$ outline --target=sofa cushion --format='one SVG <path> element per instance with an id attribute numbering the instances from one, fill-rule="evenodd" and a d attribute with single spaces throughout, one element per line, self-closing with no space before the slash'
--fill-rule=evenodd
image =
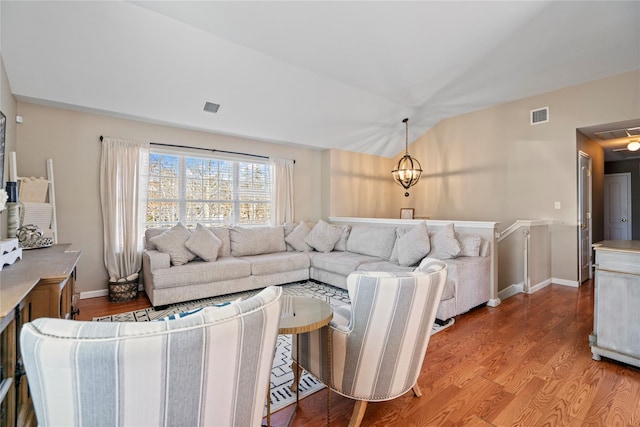
<path id="1" fill-rule="evenodd" d="M 427 256 L 428 258 L 449 259 L 457 257 L 460 252 L 460 245 L 455 237 L 454 224 L 448 224 L 430 235 L 431 250 Z"/>
<path id="2" fill-rule="evenodd" d="M 240 258 L 250 263 L 252 275 L 266 275 L 305 269 L 310 268 L 310 260 L 307 254 L 296 252 L 282 252 L 259 255 L 247 256 Z"/>
<path id="3" fill-rule="evenodd" d="M 339 274 L 343 276 L 347 276 L 352 272 L 357 270 L 359 265 L 364 263 L 384 261 L 383 259 L 350 252 L 334 252 L 325 253 L 315 252 L 310 254 L 311 266 L 315 268 Z"/>
<path id="4" fill-rule="evenodd" d="M 343 252 L 347 250 L 347 244 L 348 238 L 350 234 L 351 228 L 351 226 L 346 224 L 341 226 L 341 235 L 334 247 L 334 251 L 343 251 Z"/>
<path id="5" fill-rule="evenodd" d="M 229 230 L 229 234 L 231 243 L 231 256 L 242 256 L 255 255 L 286 251 L 286 246 L 284 238 L 284 230 L 282 226 L 277 226 L 273 227 L 234 227 Z"/>
<path id="6" fill-rule="evenodd" d="M 318 220 L 316 224 L 303 240 L 318 252 L 329 252 L 333 250 L 336 243 L 340 238 L 342 234 L 341 228 L 337 226 L 331 225 L 322 220 Z"/>
<path id="7" fill-rule="evenodd" d="M 219 251 L 222 246 L 222 241 L 210 230 L 202 224 L 198 223 L 195 229 L 185 243 L 186 248 L 205 261 L 209 262 L 214 261 L 218 258 Z"/>
<path id="8" fill-rule="evenodd" d="M 410 229 L 402 236 L 397 238 L 396 244 L 398 251 L 398 263 L 402 266 L 410 266 L 419 263 L 430 251 L 430 240 L 426 225 L 422 223 Z"/>
<path id="9" fill-rule="evenodd" d="M 160 234 L 150 239 L 153 244 L 162 252 L 169 254 L 172 264 L 176 266 L 182 265 L 187 263 L 195 258 L 195 254 L 185 247 L 185 244 L 191 235 L 190 231 L 180 222 L 176 224 L 176 225 Z"/>
<path id="10" fill-rule="evenodd" d="M 313 248 L 307 244 L 304 240 L 311 230 L 304 221 L 300 221 L 300 223 L 296 226 L 294 230 L 290 232 L 288 236 L 286 236 L 285 241 L 295 250 L 301 252 L 309 252 L 313 250 Z"/>
<path id="11" fill-rule="evenodd" d="M 381 226 L 353 225 L 347 243 L 347 251 L 359 254 L 382 258 L 389 260 L 396 240 L 396 227 Z"/>
<path id="12" fill-rule="evenodd" d="M 369 262 L 363 263 L 358 266 L 358 271 L 372 271 L 395 272 L 409 272 L 414 270 L 414 267 L 407 267 L 399 265 L 391 261 L 379 261 L 377 262 Z"/>
<path id="13" fill-rule="evenodd" d="M 152 272 L 153 276 L 153 284 L 154 288 L 159 289 L 179 287 L 186 287 L 199 284 L 210 283 L 215 287 L 215 282 L 220 282 L 235 279 L 245 278 L 251 276 L 251 267 L 248 262 L 238 258 L 230 257 L 219 257 L 214 263 L 210 263 L 202 261 L 194 261 L 184 265 L 161 270 L 156 270 Z"/>
<path id="14" fill-rule="evenodd" d="M 461 248 L 460 252 L 458 256 L 468 256 L 472 257 L 480 255 L 480 248 L 482 240 L 480 236 L 471 234 L 463 233 L 455 233 L 455 236 L 459 243 Z"/>

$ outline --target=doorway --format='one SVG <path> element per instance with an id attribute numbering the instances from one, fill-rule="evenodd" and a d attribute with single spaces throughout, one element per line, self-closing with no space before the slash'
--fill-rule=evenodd
<path id="1" fill-rule="evenodd" d="M 631 173 L 614 173 L 604 175 L 604 236 L 605 240 L 631 240 L 632 236 L 631 186 Z"/>
<path id="2" fill-rule="evenodd" d="M 591 248 L 592 244 L 592 189 L 592 160 L 590 156 L 584 152 L 579 151 L 578 156 L 578 239 L 579 243 L 578 247 L 579 271 L 578 283 L 582 283 L 591 278 L 592 254 Z"/>

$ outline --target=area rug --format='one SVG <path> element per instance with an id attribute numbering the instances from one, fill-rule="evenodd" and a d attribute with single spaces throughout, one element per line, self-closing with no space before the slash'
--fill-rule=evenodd
<path id="1" fill-rule="evenodd" d="M 279 335 L 274 360 L 271 376 L 271 410 L 274 412 L 295 402 L 295 394 L 290 391 L 289 387 L 293 381 L 293 373 L 291 369 L 291 335 Z M 101 317 L 95 317 L 93 321 L 148 321 L 166 317 L 170 315 L 187 311 L 204 306 L 248 298 L 261 290 L 254 290 L 223 296 L 203 299 L 172 305 L 165 309 L 156 311 L 154 308 L 150 308 Z M 321 299 L 327 302 L 333 307 L 341 305 L 350 304 L 347 291 L 330 285 L 308 281 L 304 283 L 295 283 L 282 285 L 284 295 L 313 297 Z M 299 397 L 303 398 L 324 388 L 324 385 L 307 372 L 303 371 L 299 387 Z M 454 319 L 451 319 L 443 325 L 435 323 L 432 329 L 432 335 L 454 324 Z"/>

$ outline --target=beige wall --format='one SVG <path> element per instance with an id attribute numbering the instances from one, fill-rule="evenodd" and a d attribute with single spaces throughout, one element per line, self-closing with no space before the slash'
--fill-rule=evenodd
<path id="1" fill-rule="evenodd" d="M 324 169 L 327 200 L 325 206 L 326 216 L 382 218 L 399 218 L 399 206 L 392 202 L 394 193 L 405 193 L 402 188 L 393 182 L 391 175 L 393 164 L 391 159 L 370 155 L 338 150 L 327 150 L 324 157 Z"/>
<path id="2" fill-rule="evenodd" d="M 434 219 L 501 221 L 501 231 L 519 219 L 552 219 L 552 275 L 556 280 L 577 283 L 577 153 L 576 128 L 634 119 L 640 117 L 640 72 L 634 71 L 527 98 L 444 120 L 409 146 L 409 152 L 421 162 L 424 171 L 420 182 L 410 191 L 411 196 L 405 199 L 391 181 L 388 164 L 381 161 L 377 166 L 385 168 L 377 173 L 371 172 L 372 163 L 366 162 L 361 169 L 346 169 L 354 157 L 351 153 L 335 152 L 331 160 L 331 191 L 331 216 L 395 216 L 401 207 L 415 207 L 417 216 L 428 216 Z M 530 110 L 550 107 L 550 122 L 531 126 L 529 122 Z M 352 195 L 349 188 L 367 192 Z M 556 201 L 560 202 L 561 210 L 553 209 Z M 371 209 L 382 204 L 384 209 Z"/>
<path id="3" fill-rule="evenodd" d="M 491 220 L 500 221 L 502 230 L 518 219 L 552 219 L 552 277 L 558 281 L 578 282 L 577 236 L 577 161 L 576 128 L 637 118 L 640 114 L 640 72 L 632 72 L 547 93 L 446 120 L 442 122 L 413 145 L 412 151 L 420 159 L 427 174 L 425 197 L 417 204 L 434 205 L 434 218 Z M 532 126 L 528 123 L 530 110 L 546 106 L 550 107 L 550 122 Z M 556 201 L 561 202 L 561 210 L 553 209 Z"/>
<path id="4" fill-rule="evenodd" d="M 83 251 L 78 268 L 78 289 L 82 292 L 106 289 L 107 277 L 103 262 L 103 248 L 102 223 L 99 192 L 100 145 L 99 140 L 100 135 L 198 147 L 205 147 L 270 156 L 295 159 L 294 177 L 295 181 L 295 215 L 297 219 L 314 220 L 319 218 L 321 210 L 321 200 L 317 195 L 321 194 L 321 151 L 261 142 L 169 127 L 100 115 L 84 113 L 23 102 L 18 102 L 17 108 L 24 121 L 18 127 L 17 159 L 19 176 L 44 176 L 46 172 L 46 158 L 53 158 L 56 189 L 59 241 L 72 243 L 72 247 Z"/>

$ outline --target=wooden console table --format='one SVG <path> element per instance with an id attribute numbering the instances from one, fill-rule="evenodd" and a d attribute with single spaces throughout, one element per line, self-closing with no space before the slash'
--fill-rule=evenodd
<path id="1" fill-rule="evenodd" d="M 80 256 L 80 251 L 69 251 L 69 244 L 61 244 L 46 248 L 23 251 L 23 259 L 10 266 L 5 266 L 0 273 L 0 426 L 33 426 L 37 424 L 28 391 L 28 387 L 22 366 L 18 342 L 20 330 L 23 324 L 39 317 L 73 318 L 75 313 L 74 285 L 76 264 Z"/>

